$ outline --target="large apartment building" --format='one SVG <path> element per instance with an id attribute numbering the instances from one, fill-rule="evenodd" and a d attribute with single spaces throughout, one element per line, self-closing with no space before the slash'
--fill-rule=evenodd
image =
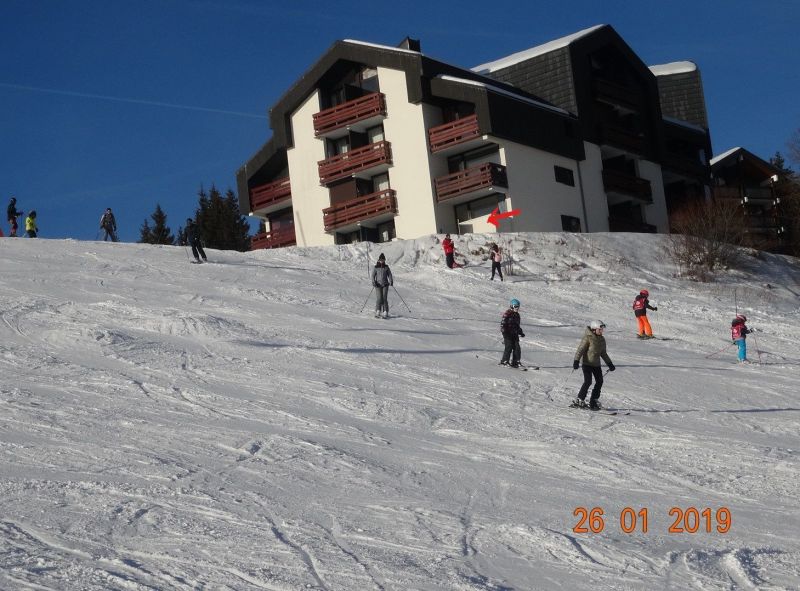
<path id="1" fill-rule="evenodd" d="M 501 221 L 499 231 L 605 231 L 668 232 L 670 212 L 688 201 L 708 197 L 710 138 L 699 70 L 688 61 L 648 68 L 610 26 L 603 24 L 475 68 L 463 69 L 425 56 L 414 39 L 393 47 L 348 40 L 338 41 L 270 108 L 271 139 L 236 173 L 241 210 L 264 220 L 267 231 L 254 237 L 253 248 L 324 245 L 366 240 L 378 242 L 444 232 L 459 233 L 496 231 L 486 220 L 493 210 L 520 212 Z"/>

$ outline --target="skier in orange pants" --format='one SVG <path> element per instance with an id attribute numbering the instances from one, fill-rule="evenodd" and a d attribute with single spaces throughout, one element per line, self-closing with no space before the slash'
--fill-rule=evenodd
<path id="1" fill-rule="evenodd" d="M 654 307 L 649 304 L 649 294 L 648 290 L 644 289 L 635 297 L 633 304 L 633 310 L 638 322 L 638 331 L 637 336 L 640 338 L 654 338 L 651 326 L 647 317 L 647 309 L 656 311 L 658 307 Z"/>

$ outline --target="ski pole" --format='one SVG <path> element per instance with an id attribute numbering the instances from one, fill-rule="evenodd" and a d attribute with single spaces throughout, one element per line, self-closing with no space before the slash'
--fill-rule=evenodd
<path id="1" fill-rule="evenodd" d="M 403 299 L 402 297 L 393 285 L 392 286 L 392 287 L 400 299 L 406 307 L 408 309 L 409 313 L 411 313 L 411 309 L 410 308 Z"/>
<path id="2" fill-rule="evenodd" d="M 362 313 L 365 307 L 371 296 L 371 295 L 375 288 L 374 284 L 368 295 L 359 313 Z"/>
<path id="3" fill-rule="evenodd" d="M 725 347 L 719 350 L 709 354 L 705 356 L 705 358 L 709 358 L 714 356 L 725 351 L 734 345 L 735 345 L 735 342 L 732 342 Z"/>
<path id="4" fill-rule="evenodd" d="M 756 349 L 758 357 L 759 362 L 758 360 L 759 365 L 762 363 L 761 358 L 761 353 L 758 344 L 757 338 L 754 331 L 751 330 L 751 334 L 753 334 L 754 339 L 756 347 Z"/>

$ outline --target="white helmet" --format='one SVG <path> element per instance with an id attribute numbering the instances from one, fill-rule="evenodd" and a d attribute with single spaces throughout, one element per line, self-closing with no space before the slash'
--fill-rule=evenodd
<path id="1" fill-rule="evenodd" d="M 589 325 L 590 330 L 595 330 L 600 328 L 604 328 L 607 326 L 600 320 L 592 320 Z"/>

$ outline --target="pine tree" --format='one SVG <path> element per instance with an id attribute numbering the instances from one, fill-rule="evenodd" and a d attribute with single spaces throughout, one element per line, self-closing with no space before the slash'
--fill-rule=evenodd
<path id="1" fill-rule="evenodd" d="M 146 217 L 140 230 L 140 238 L 137 242 L 142 243 L 152 244 L 152 231 L 147 220 Z"/>
<path id="2" fill-rule="evenodd" d="M 201 186 L 198 196 L 199 200 L 195 220 L 199 227 L 201 236 L 206 247 L 222 250 L 231 250 L 246 251 L 250 248 L 249 225 L 239 211 L 238 200 L 232 191 L 228 190 L 224 197 L 213 185 L 207 194 Z"/>
<path id="3" fill-rule="evenodd" d="M 166 224 L 166 215 L 158 203 L 155 210 L 150 216 L 154 224 L 152 229 L 146 219 L 141 230 L 141 236 L 139 242 L 143 243 L 171 245 L 175 243 L 175 238 L 172 234 L 170 229 Z"/>

